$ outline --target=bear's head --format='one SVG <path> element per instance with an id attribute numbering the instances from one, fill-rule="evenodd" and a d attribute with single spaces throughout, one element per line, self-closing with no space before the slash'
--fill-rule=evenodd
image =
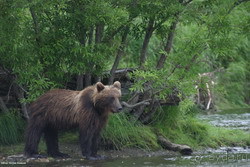
<path id="1" fill-rule="evenodd" d="M 122 109 L 122 107 L 119 100 L 121 96 L 121 85 L 119 81 L 115 81 L 113 85 L 104 85 L 100 82 L 97 82 L 95 86 L 95 91 L 93 95 L 93 102 L 95 109 L 100 112 L 101 111 L 109 111 L 113 113 L 116 113 L 121 111 Z"/>

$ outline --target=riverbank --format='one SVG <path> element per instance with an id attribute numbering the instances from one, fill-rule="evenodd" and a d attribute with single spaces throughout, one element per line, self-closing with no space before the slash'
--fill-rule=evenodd
<path id="1" fill-rule="evenodd" d="M 194 150 L 194 152 L 190 158 L 193 159 L 198 155 L 198 158 L 211 155 L 218 154 L 223 157 L 229 153 L 234 155 L 236 154 L 250 159 L 250 147 L 250 141 L 249 124 L 245 122 L 250 120 L 250 116 L 248 112 L 227 112 L 208 115 L 196 115 L 186 114 L 185 118 L 173 109 L 173 108 L 168 111 L 168 115 L 165 117 L 161 117 L 161 121 L 155 124 L 150 125 L 133 124 L 123 115 L 112 117 L 103 135 L 103 140 L 99 154 L 109 157 L 104 162 L 131 159 L 142 159 L 154 157 L 168 157 L 166 161 L 175 161 L 179 160 L 184 161 L 183 157 L 188 157 L 175 152 L 164 150 L 157 143 L 156 135 L 160 133 L 166 137 L 172 142 L 180 144 L 185 144 L 191 146 Z M 73 158 L 69 159 L 55 159 L 51 158 L 35 159 L 26 159 L 22 156 L 24 145 L 23 141 L 18 144 L 6 145 L 0 145 L 0 161 L 3 163 L 10 163 L 14 162 L 23 163 L 29 163 L 42 164 L 44 163 L 55 164 L 59 163 L 66 164 L 77 162 L 78 164 L 89 162 L 82 157 L 78 141 L 78 131 L 72 131 L 60 134 L 59 141 L 60 150 L 64 153 L 68 154 Z M 42 139 L 39 145 L 39 153 L 46 156 L 46 146 Z"/>
<path id="2" fill-rule="evenodd" d="M 57 166 L 64 167 L 74 166 L 77 167 L 101 167 L 99 166 L 106 167 L 113 166 L 120 167 L 129 167 L 133 166 L 142 167 L 160 167 L 168 165 L 169 166 L 177 166 L 200 165 L 205 164 L 215 166 L 231 166 L 237 164 L 237 165 L 246 166 L 250 161 L 250 147 L 221 147 L 216 149 L 208 148 L 200 150 L 196 150 L 191 156 L 183 156 L 180 154 L 175 152 L 164 150 L 151 151 L 147 150 L 135 149 L 111 150 L 100 150 L 99 154 L 103 155 L 107 158 L 104 160 L 94 161 L 90 161 L 82 158 L 78 144 L 68 144 L 62 143 L 60 149 L 61 147 L 62 152 L 71 154 L 71 158 L 65 159 L 44 158 L 36 159 L 25 159 L 21 154 L 11 155 L 7 155 L 0 157 L 0 166 L 7 166 L 12 164 L 24 165 L 28 165 L 32 167 L 41 167 L 46 166 L 59 167 Z M 9 146 L 5 146 L 5 149 L 15 149 Z M 15 151 L 21 151 L 19 150 L 12 150 Z M 15 148 L 19 148 L 16 145 Z"/>

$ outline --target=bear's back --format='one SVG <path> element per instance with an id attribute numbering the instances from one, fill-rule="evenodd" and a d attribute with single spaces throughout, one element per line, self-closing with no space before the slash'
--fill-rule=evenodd
<path id="1" fill-rule="evenodd" d="M 46 121 L 46 124 L 55 126 L 55 127 L 60 129 L 61 128 L 63 129 L 68 127 L 69 128 L 73 126 L 77 126 L 79 122 L 80 114 L 84 113 L 84 106 L 86 106 L 87 105 L 83 103 L 82 99 L 87 99 L 91 96 L 92 88 L 87 88 L 82 91 L 75 91 L 63 89 L 55 89 L 51 90 L 39 97 L 36 101 L 32 103 L 29 109 L 30 111 L 30 117 L 34 120 L 41 119 L 41 121 Z"/>

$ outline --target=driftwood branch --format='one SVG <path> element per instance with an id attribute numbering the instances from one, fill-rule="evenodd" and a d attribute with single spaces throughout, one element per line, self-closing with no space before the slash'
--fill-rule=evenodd
<path id="1" fill-rule="evenodd" d="M 149 105 L 150 103 L 148 102 L 152 100 L 150 99 L 146 100 L 144 100 L 138 103 L 132 105 L 127 103 L 123 101 L 124 102 L 121 102 L 124 107 L 130 108 L 134 108 L 141 105 Z"/>
<path id="2" fill-rule="evenodd" d="M 172 143 L 167 139 L 164 137 L 160 135 L 159 137 L 158 135 L 158 141 L 161 146 L 165 149 L 174 151 L 178 151 L 179 152 L 183 155 L 190 155 L 194 152 L 193 151 L 189 146 L 185 145 L 178 144 Z"/>

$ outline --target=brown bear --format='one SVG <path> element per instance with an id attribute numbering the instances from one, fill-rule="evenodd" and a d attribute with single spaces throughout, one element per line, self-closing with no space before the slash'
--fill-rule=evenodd
<path id="1" fill-rule="evenodd" d="M 101 159 L 102 157 L 96 154 L 101 130 L 104 128 L 110 113 L 116 113 L 122 110 L 122 107 L 119 100 L 121 96 L 121 83 L 117 81 L 112 85 L 104 85 L 100 82 L 86 88 L 81 91 L 76 91 L 60 89 L 52 90 L 39 97 L 36 101 L 31 104 L 29 109 L 30 113 L 30 117 L 26 131 L 26 143 L 24 153 L 25 157 L 42 157 L 38 153 L 38 144 L 43 133 L 47 148 L 47 152 L 49 156 L 60 158 L 65 158 L 69 156 L 60 152 L 58 146 L 58 130 L 68 129 L 78 127 L 80 135 L 80 144 L 82 155 L 91 160 Z"/>

